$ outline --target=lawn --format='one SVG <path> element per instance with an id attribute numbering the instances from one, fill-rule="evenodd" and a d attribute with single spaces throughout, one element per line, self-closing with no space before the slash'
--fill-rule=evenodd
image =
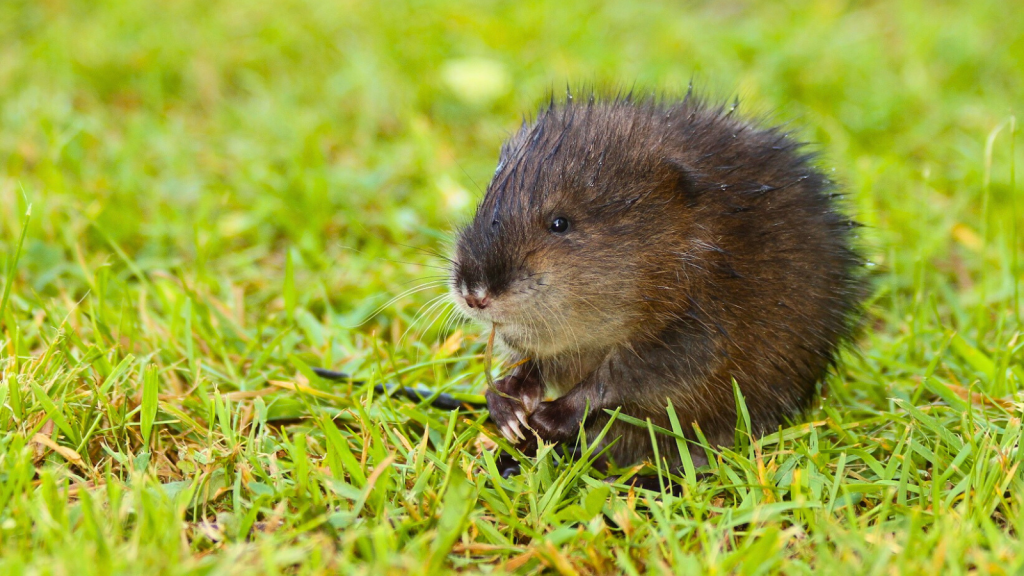
<path id="1" fill-rule="evenodd" d="M 0 16 L 0 574 L 436 573 L 445 571 L 585 574 L 624 573 L 1018 573 L 1023 569 L 1024 483 L 1022 436 L 1024 361 L 1020 298 L 1024 225 L 1022 117 L 1024 98 L 1024 4 L 1012 1 L 633 2 L 536 4 L 527 2 L 133 1 L 4 0 Z M 476 397 L 484 388 L 484 330 L 454 317 L 445 301 L 445 256 L 454 229 L 468 218 L 495 166 L 499 144 L 550 93 L 570 83 L 682 93 L 691 80 L 717 98 L 739 96 L 741 112 L 770 115 L 821 146 L 821 162 L 849 192 L 849 209 L 860 219 L 874 287 L 863 334 L 825 385 L 826 397 L 781 432 L 722 451 L 700 477 L 680 477 L 681 491 L 660 493 L 612 485 L 586 461 L 559 461 L 549 452 L 526 464 L 522 475 L 502 480 L 493 462 L 500 439 L 481 410 L 445 411 L 373 393 L 372 383 L 410 385 Z M 347 371 L 364 382 L 327 382 L 312 375 L 312 366 Z"/>

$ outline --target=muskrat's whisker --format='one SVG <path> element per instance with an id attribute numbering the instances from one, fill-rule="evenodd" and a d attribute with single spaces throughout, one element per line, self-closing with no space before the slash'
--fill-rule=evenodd
<path id="1" fill-rule="evenodd" d="M 577 365 L 577 373 L 581 374 L 583 370 L 582 350 L 575 332 L 565 318 L 565 314 L 560 311 L 551 309 L 549 304 L 548 308 L 558 321 L 563 328 L 563 333 L 567 330 L 569 334 L 572 338 L 575 346 Z"/>
<path id="2" fill-rule="evenodd" d="M 440 265 L 428 264 L 420 262 L 410 262 L 398 260 L 388 259 L 384 259 L 390 262 L 412 266 L 418 266 L 435 269 L 447 272 L 451 268 L 444 266 Z"/>
<path id="3" fill-rule="evenodd" d="M 396 243 L 397 245 L 412 249 L 417 251 L 440 259 L 445 261 L 451 265 L 455 265 L 456 263 L 454 260 L 436 251 L 431 250 L 426 248 L 408 245 L 401 243 Z"/>
<path id="4" fill-rule="evenodd" d="M 400 338 L 398 342 L 402 342 L 408 333 L 429 314 L 432 312 L 434 305 L 443 300 L 444 295 L 438 295 L 431 298 L 419 307 Z"/>
<path id="5" fill-rule="evenodd" d="M 443 285 L 447 283 L 449 279 L 449 275 L 439 275 L 435 276 L 429 276 L 416 278 L 406 281 L 402 282 L 401 285 L 406 285 L 415 282 L 429 282 L 436 285 Z"/>
<path id="6" fill-rule="evenodd" d="M 355 247 L 338 244 L 339 248 L 361 255 L 373 260 L 377 260 L 400 264 L 416 266 L 422 266 L 447 270 L 447 268 L 441 266 L 426 264 L 419 262 L 407 262 L 393 259 L 382 256 L 371 256 L 366 254 L 366 252 Z M 420 249 L 413 246 L 406 245 L 399 243 L 395 244 L 408 248 L 420 250 Z M 432 256 L 439 257 L 446 260 L 453 264 L 451 261 L 437 254 L 431 254 Z"/>
<path id="7" fill-rule="evenodd" d="M 604 317 L 606 314 L 606 309 L 601 309 L 597 307 L 597 306 L 590 302 L 590 300 L 580 294 L 576 294 L 576 297 L 586 304 L 593 308 L 600 317 Z M 616 308 L 622 308 L 621 304 L 620 306 L 616 306 Z"/>
<path id="8" fill-rule="evenodd" d="M 399 294 L 393 297 L 385 303 L 375 309 L 371 312 L 361 321 L 348 328 L 356 328 L 363 325 L 375 316 L 396 302 L 403 298 L 412 294 L 426 290 L 435 288 L 441 285 L 441 281 L 435 281 L 421 284 L 406 290 Z"/>
<path id="9" fill-rule="evenodd" d="M 421 307 L 414 319 L 407 328 L 399 339 L 398 344 L 400 346 L 410 332 L 414 329 L 416 325 L 433 312 L 437 307 L 447 305 L 447 294 L 442 294 L 431 299 Z M 428 327 L 438 318 L 435 317 L 433 321 L 424 325 Z"/>
<path id="10" fill-rule="evenodd" d="M 544 324 L 545 331 L 549 334 L 554 334 L 555 332 L 548 320 L 547 315 L 543 315 L 539 318 Z M 546 308 L 545 308 L 549 313 L 551 310 L 547 303 L 541 302 L 539 303 L 543 304 Z"/>
<path id="11" fill-rule="evenodd" d="M 442 337 L 446 340 L 454 329 L 455 324 L 465 320 L 465 318 L 460 312 L 455 302 L 450 302 L 452 307 L 448 310 L 447 316 L 444 322 L 438 337 Z"/>
<path id="12" fill-rule="evenodd" d="M 453 316 L 457 313 L 458 309 L 456 303 L 449 299 L 448 302 L 449 307 L 444 309 L 444 314 L 439 321 L 441 325 L 437 334 L 437 338 L 439 342 L 447 339 L 448 335 L 449 325 Z"/>

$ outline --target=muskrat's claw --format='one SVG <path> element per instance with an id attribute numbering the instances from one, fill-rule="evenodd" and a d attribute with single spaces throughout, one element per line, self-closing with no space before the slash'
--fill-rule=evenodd
<path id="1" fill-rule="evenodd" d="M 515 396 L 506 392 L 506 382 L 499 381 L 495 383 L 495 389 L 486 390 L 485 396 L 489 412 L 490 418 L 496 425 L 501 434 L 512 443 L 516 443 L 526 438 L 520 427 L 520 423 L 525 423 L 526 416 L 523 410 L 522 402 Z"/>
<path id="2" fill-rule="evenodd" d="M 524 427 L 529 428 L 528 415 L 526 411 L 521 407 L 516 407 L 513 412 L 519 424 L 520 422 Z"/>
<path id="3" fill-rule="evenodd" d="M 515 420 L 511 420 L 501 427 L 502 435 L 511 442 L 516 442 L 519 440 L 525 440 L 525 437 L 519 427 L 519 421 Z"/>
<path id="4" fill-rule="evenodd" d="M 543 389 L 540 385 L 535 386 L 525 386 L 521 387 L 521 393 L 520 398 L 522 401 L 522 406 L 518 411 L 517 416 L 526 425 L 526 416 L 534 412 L 540 404 L 542 399 Z"/>

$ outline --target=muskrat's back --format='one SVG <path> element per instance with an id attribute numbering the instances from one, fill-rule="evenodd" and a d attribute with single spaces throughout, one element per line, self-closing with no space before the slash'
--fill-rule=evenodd
<path id="1" fill-rule="evenodd" d="M 530 359 L 488 393 L 488 405 L 502 432 L 511 439 L 526 437 L 529 428 L 548 441 L 574 440 L 583 421 L 590 437 L 607 423 L 606 408 L 669 428 L 666 406 L 670 401 L 690 438 L 694 422 L 714 445 L 732 445 L 737 417 L 733 380 L 745 396 L 754 434 L 770 432 L 808 404 L 844 342 L 850 337 L 864 292 L 859 257 L 853 246 L 854 223 L 840 210 L 835 185 L 816 168 L 804 145 L 778 128 L 764 127 L 739 116 L 732 107 L 710 107 L 695 97 L 676 102 L 642 98 L 569 100 L 544 109 L 533 124 L 525 125 L 503 146 L 499 166 L 474 219 L 459 235 L 452 273 L 454 298 L 470 316 L 490 324 L 514 360 Z M 652 456 L 648 430 L 617 422 L 606 440 L 620 439 L 610 452 L 620 465 Z M 674 440 L 665 439 L 660 454 L 677 464 Z M 541 403 L 546 391 L 559 397 Z"/>

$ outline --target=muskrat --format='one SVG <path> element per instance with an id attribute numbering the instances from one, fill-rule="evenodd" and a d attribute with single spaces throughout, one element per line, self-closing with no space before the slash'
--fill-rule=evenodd
<path id="1" fill-rule="evenodd" d="M 531 433 L 548 442 L 575 442 L 582 426 L 589 439 L 607 426 L 609 409 L 671 429 L 667 408 L 670 401 L 688 439 L 696 439 L 695 424 L 712 446 L 732 446 L 738 421 L 734 381 L 745 399 L 753 435 L 768 434 L 806 407 L 856 326 L 865 291 L 853 221 L 842 211 L 837 186 L 815 166 L 815 154 L 781 128 L 765 126 L 736 114 L 734 105 L 712 106 L 691 91 L 681 100 L 636 96 L 553 99 L 503 144 L 497 168 L 472 220 L 457 235 L 449 284 L 456 304 L 471 318 L 488 325 L 516 368 L 485 392 L 490 416 L 507 439 L 527 445 Z M 653 457 L 650 430 L 616 420 L 603 441 L 616 465 L 630 465 Z M 658 453 L 677 471 L 682 460 L 673 437 L 661 436 Z M 695 464 L 707 464 L 703 448 L 690 448 Z"/>

